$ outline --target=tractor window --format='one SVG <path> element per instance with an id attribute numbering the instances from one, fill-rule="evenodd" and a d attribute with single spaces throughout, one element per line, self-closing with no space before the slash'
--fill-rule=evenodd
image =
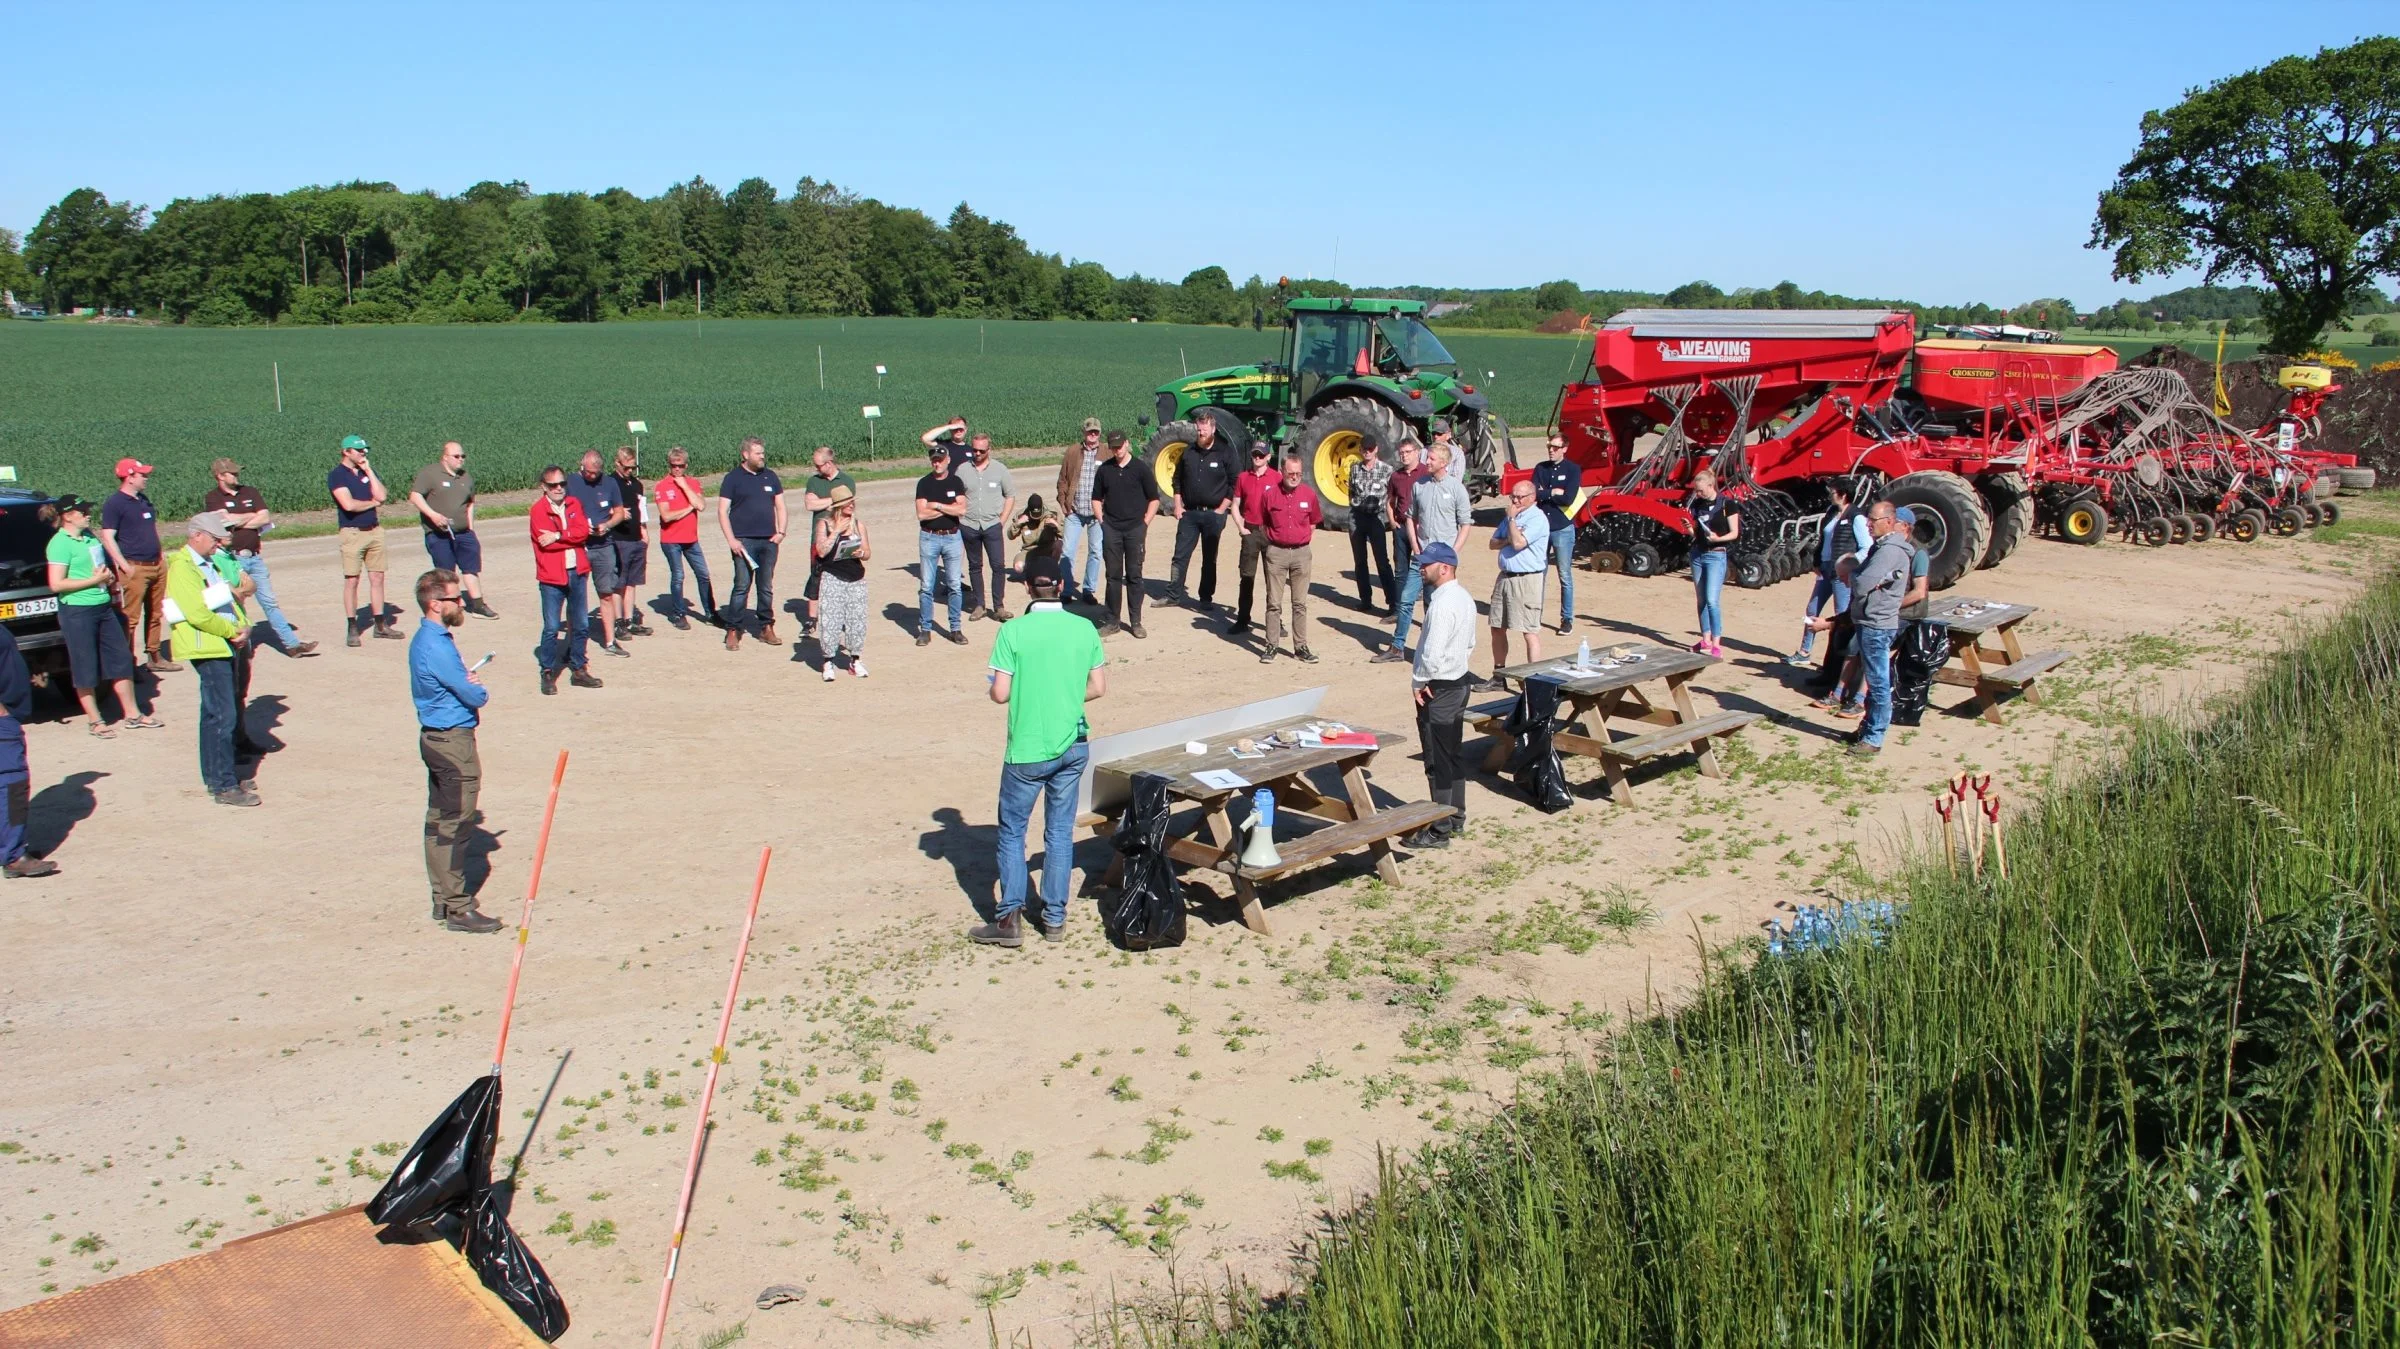
<path id="1" fill-rule="evenodd" d="M 1295 328 L 1293 368 L 1299 384 L 1298 395 L 1303 403 L 1327 382 L 1351 375 L 1362 344 L 1369 340 L 1370 330 L 1364 315 L 1301 313 Z"/>
<path id="2" fill-rule="evenodd" d="M 1456 366 L 1455 359 L 1426 325 L 1412 316 L 1387 316 L 1377 321 L 1377 327 L 1386 345 L 1401 364 L 1409 369 Z"/>

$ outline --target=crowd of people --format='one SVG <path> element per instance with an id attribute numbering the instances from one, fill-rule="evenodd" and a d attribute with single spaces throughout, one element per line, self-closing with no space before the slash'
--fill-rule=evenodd
<path id="1" fill-rule="evenodd" d="M 1087 732 L 1083 705 L 1106 692 L 1104 637 L 1142 638 L 1148 527 L 1171 504 L 1176 521 L 1165 602 L 1198 612 L 1269 664 L 1285 653 L 1310 664 L 1312 540 L 1327 516 L 1303 461 L 1200 417 L 1162 492 L 1157 468 L 1094 417 L 1062 457 L 1052 498 L 1019 497 L 1013 473 L 961 416 L 923 433 L 929 463 L 912 496 L 918 528 L 916 645 L 968 642 L 966 619 L 993 622 L 990 697 L 1010 710 L 1000 801 L 1000 899 L 971 934 L 978 941 L 1017 945 L 1030 885 L 1024 847 L 1034 803 L 1047 802 L 1045 872 L 1036 927 L 1055 939 Z M 46 550 L 75 692 L 91 736 L 161 727 L 135 680 L 192 669 L 198 689 L 199 774 L 215 802 L 256 807 L 259 745 L 244 726 L 251 661 L 262 646 L 296 659 L 318 654 L 278 604 L 263 545 L 276 520 L 231 458 L 212 464 L 216 485 L 169 552 L 145 489 L 154 466 L 126 457 L 105 503 L 64 495 L 42 509 L 56 530 Z M 793 519 L 784 484 L 754 436 L 711 495 L 680 446 L 668 450 L 664 477 L 645 483 L 632 446 L 545 468 L 527 518 L 540 610 L 538 690 L 603 688 L 589 655 L 629 658 L 628 640 L 654 636 L 641 601 L 653 531 L 668 573 L 655 609 L 673 629 L 713 626 L 733 652 L 747 639 L 781 649 L 775 575 Z M 386 597 L 385 487 L 364 437 L 347 436 L 326 479 L 341 563 L 346 645 L 405 639 L 429 788 L 424 843 L 434 919 L 454 932 L 498 931 L 467 889 L 463 859 L 481 782 L 474 735 L 488 695 L 481 664 L 468 668 L 452 634 L 470 618 L 498 619 L 484 594 L 475 479 L 456 440 L 409 480 L 428 565 L 413 584 L 419 627 L 405 635 Z M 1475 673 L 1477 606 L 1457 577 L 1477 529 L 1458 451 L 1438 422 L 1429 437 L 1356 459 L 1345 482 L 1357 609 L 1392 623 L 1374 663 L 1408 663 L 1430 794 L 1454 814 L 1409 836 L 1412 847 L 1441 847 L 1465 827 L 1468 766 L 1461 749 L 1467 696 L 1495 681 Z M 1891 720 L 1891 652 L 1904 606 L 1924 598 L 1926 564 L 1905 509 L 1856 503 L 1838 483 L 1793 664 L 1810 663 L 1818 634 L 1829 636 L 1816 706 L 1860 723 L 1851 752 L 1876 754 Z M 1556 434 L 1529 476 L 1514 483 L 1483 544 L 1498 566 L 1484 614 L 1494 669 L 1542 659 L 1542 634 L 1574 632 L 1574 522 L 1586 485 Z M 794 611 L 824 681 L 868 677 L 869 564 L 876 555 L 854 480 L 821 445 L 802 488 L 807 575 Z M 1720 596 L 1742 512 L 1704 470 L 1689 495 L 1698 652 L 1723 656 Z M 0 647 L 1 870 L 11 876 L 49 874 L 51 863 L 24 855 L 23 665 L 12 642 Z M 731 561 L 730 585 L 720 605 L 700 533 L 711 518 Z M 1217 606 L 1221 541 L 1233 532 L 1239 597 L 1228 616 Z M 1006 607 L 1012 544 L 1027 612 Z"/>

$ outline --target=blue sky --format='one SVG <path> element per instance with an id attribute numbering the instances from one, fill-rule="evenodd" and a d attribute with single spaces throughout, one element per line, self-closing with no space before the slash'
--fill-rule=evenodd
<path id="1" fill-rule="evenodd" d="M 1035 247 L 1172 279 L 1211 262 L 1243 275 L 1331 275 L 1358 284 L 1522 285 L 1564 276 L 1590 287 L 1664 288 L 1692 279 L 2003 305 L 2062 292 L 2084 308 L 2129 291 L 2085 244 L 2095 197 L 2133 146 L 2141 114 L 2217 77 L 2394 27 L 2392 7 L 2361 4 L 1733 4 L 949 5 L 551 5 L 500 1 L 475 5 L 334 6 L 14 3 L 6 7 L 15 59 L 0 96 L 14 142 L 0 184 L 0 223 L 22 231 L 75 186 L 161 207 L 173 197 L 365 178 L 454 192 L 480 179 L 522 178 L 542 191 L 623 186 L 646 195 L 698 173 L 724 188 L 755 174 L 787 190 L 805 174 L 941 217 L 959 200 L 1014 224 Z"/>

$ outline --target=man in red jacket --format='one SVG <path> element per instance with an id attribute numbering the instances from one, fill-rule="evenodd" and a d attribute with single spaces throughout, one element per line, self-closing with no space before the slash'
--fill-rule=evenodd
<path id="1" fill-rule="evenodd" d="M 571 670 L 570 683 L 579 688 L 601 688 L 604 682 L 589 673 L 586 661 L 589 562 L 584 549 L 590 537 L 590 525 L 579 503 L 567 494 L 565 469 L 555 464 L 542 470 L 542 494 L 529 511 L 529 531 L 533 541 L 543 629 L 536 653 L 540 668 L 541 693 L 554 696 L 562 666 Z"/>

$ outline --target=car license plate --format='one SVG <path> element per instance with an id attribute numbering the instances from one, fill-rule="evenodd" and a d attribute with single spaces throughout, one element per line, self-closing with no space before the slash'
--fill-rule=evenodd
<path id="1" fill-rule="evenodd" d="M 57 612 L 58 603 L 55 598 L 45 597 L 11 602 L 0 602 L 0 621 L 50 614 Z"/>

